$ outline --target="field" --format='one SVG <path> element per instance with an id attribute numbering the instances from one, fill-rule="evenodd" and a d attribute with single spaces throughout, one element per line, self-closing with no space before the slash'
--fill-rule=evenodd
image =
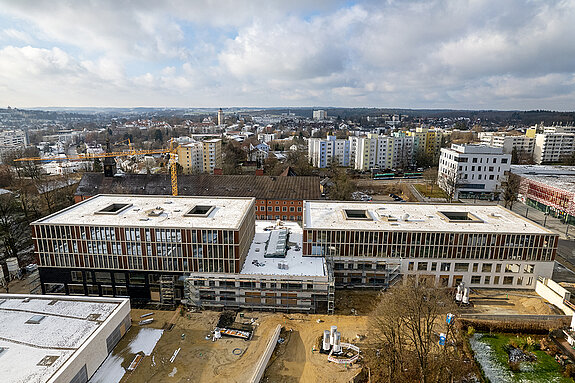
<path id="1" fill-rule="evenodd" d="M 431 191 L 429 186 L 425 184 L 415 184 L 414 186 L 417 190 L 419 192 L 424 196 L 430 198 L 447 198 L 447 196 L 443 190 L 437 185 L 434 185 L 433 189 Z"/>

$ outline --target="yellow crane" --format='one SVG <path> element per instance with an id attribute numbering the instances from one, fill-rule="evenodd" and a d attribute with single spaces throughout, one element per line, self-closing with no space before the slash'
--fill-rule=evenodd
<path id="1" fill-rule="evenodd" d="M 166 149 L 134 150 L 130 141 L 127 139 L 130 150 L 128 151 L 116 151 L 96 154 L 92 153 L 79 154 L 71 156 L 47 158 L 41 157 L 27 157 L 16 159 L 14 160 L 19 162 L 28 161 L 79 161 L 92 160 L 98 158 L 121 157 L 136 155 L 160 154 L 169 153 L 170 155 L 169 163 L 171 179 L 172 195 L 177 197 L 178 193 L 177 172 L 176 162 L 177 150 L 178 144 L 172 139 L 170 142 L 170 147 Z"/>

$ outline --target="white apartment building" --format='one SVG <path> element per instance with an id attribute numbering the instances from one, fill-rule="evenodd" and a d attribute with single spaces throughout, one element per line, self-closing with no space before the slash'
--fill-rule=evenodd
<path id="1" fill-rule="evenodd" d="M 309 140 L 308 155 L 314 167 L 325 168 L 329 166 L 332 160 L 336 160 L 339 165 L 346 167 L 350 165 L 350 145 L 351 141 L 347 139 L 336 139 L 336 137 L 328 135 L 326 139 L 312 138 Z"/>
<path id="2" fill-rule="evenodd" d="M 511 154 L 514 149 L 518 152 L 533 154 L 536 140 L 532 137 L 528 137 L 524 135 L 511 135 L 499 132 L 480 132 L 479 137 L 481 144 L 504 149 L 502 153 Z"/>
<path id="3" fill-rule="evenodd" d="M 503 153 L 502 148 L 496 148 L 483 145 L 466 145 L 452 144 L 450 148 L 442 148 L 439 164 L 438 179 L 438 184 L 449 193 L 449 185 L 455 184 L 455 198 L 494 198 L 500 186 L 500 183 L 505 171 L 510 170 L 511 155 Z"/>
<path id="4" fill-rule="evenodd" d="M 324 110 L 314 110 L 313 113 L 313 119 L 321 121 L 322 120 L 326 120 L 327 118 L 327 112 Z"/>
<path id="5" fill-rule="evenodd" d="M 222 167 L 222 139 L 211 139 L 203 141 L 203 171 L 207 173 L 214 174 L 214 169 Z"/>
<path id="6" fill-rule="evenodd" d="M 410 136 L 392 136 L 369 134 L 365 137 L 358 137 L 353 139 L 357 142 L 356 147 L 354 164 L 356 170 L 369 170 L 373 168 L 396 168 L 401 169 L 413 163 L 413 149 L 414 137 Z"/>
<path id="7" fill-rule="evenodd" d="M 26 133 L 22 130 L 2 130 L 0 133 L 0 149 L 9 148 L 19 147 L 27 145 Z"/>
<path id="8" fill-rule="evenodd" d="M 535 134 L 534 160 L 537 164 L 559 162 L 565 157 L 571 155 L 575 149 L 575 133 L 567 133 L 552 132 L 548 133 Z"/>

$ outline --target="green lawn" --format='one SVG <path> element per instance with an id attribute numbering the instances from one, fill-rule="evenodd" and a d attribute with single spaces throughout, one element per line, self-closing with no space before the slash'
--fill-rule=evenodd
<path id="1" fill-rule="evenodd" d="M 443 191 L 438 185 L 434 185 L 433 188 L 432 192 L 430 194 L 430 188 L 428 185 L 424 184 L 415 184 L 414 187 L 424 196 L 430 198 L 447 198 L 447 196 Z"/>
<path id="2" fill-rule="evenodd" d="M 519 372 L 510 372 L 508 361 L 508 354 L 504 348 L 509 342 L 509 340 L 516 337 L 516 335 L 508 334 L 494 334 L 492 335 L 484 334 L 480 341 L 486 344 L 490 347 L 493 356 L 498 363 L 497 363 L 502 369 L 506 370 L 505 373 L 510 375 L 513 382 L 572 383 L 573 379 L 563 377 L 561 373 L 562 367 L 556 362 L 554 358 L 543 351 L 537 350 L 533 351 L 538 360 L 534 362 L 522 362 L 521 367 Z"/>

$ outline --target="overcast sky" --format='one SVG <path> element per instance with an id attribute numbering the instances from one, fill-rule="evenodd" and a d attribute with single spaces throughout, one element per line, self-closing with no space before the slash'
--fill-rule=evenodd
<path id="1" fill-rule="evenodd" d="M 454 0 L 423 1 L 219 0 L 101 0 L 0 0 L 0 107 L 83 106 L 148 106 L 205 107 L 252 106 L 314 106 L 495 109 L 534 109 L 575 110 L 575 1 Z"/>

